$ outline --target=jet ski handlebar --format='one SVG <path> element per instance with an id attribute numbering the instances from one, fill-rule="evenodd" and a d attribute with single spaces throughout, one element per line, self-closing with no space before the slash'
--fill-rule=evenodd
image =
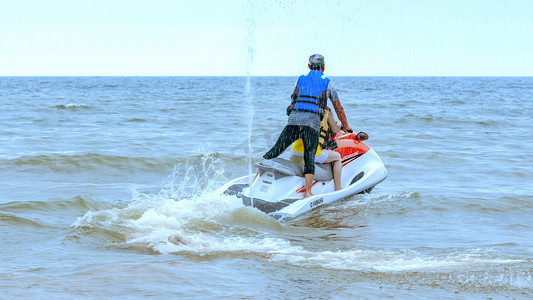
<path id="1" fill-rule="evenodd" d="M 337 134 L 333 139 L 337 140 L 346 139 L 350 139 L 359 141 L 363 141 L 368 139 L 368 134 L 367 134 L 364 132 L 360 132 L 356 134 L 352 132 L 340 133 Z"/>

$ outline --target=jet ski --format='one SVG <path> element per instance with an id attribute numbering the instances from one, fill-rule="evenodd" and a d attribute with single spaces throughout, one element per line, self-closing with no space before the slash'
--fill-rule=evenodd
<path id="1" fill-rule="evenodd" d="M 341 156 L 343 168 L 341 182 L 342 189 L 336 192 L 334 187 L 332 167 L 331 163 L 323 164 L 315 164 L 315 175 L 312 190 L 313 196 L 304 198 L 306 188 L 303 171 L 303 158 L 295 155 L 285 158 L 281 155 L 277 158 L 262 161 L 256 164 L 260 175 L 253 174 L 234 179 L 219 188 L 215 193 L 235 196 L 242 199 L 244 205 L 253 207 L 279 220 L 295 217 L 317 207 L 361 193 L 368 193 L 378 184 L 387 178 L 388 173 L 382 161 L 375 151 L 366 144 L 358 139 L 358 135 L 354 133 L 339 133 L 325 143 L 332 150 L 338 152 Z"/>

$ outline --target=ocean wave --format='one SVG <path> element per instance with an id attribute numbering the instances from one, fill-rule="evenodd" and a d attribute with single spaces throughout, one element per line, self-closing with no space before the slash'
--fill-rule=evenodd
<path id="1" fill-rule="evenodd" d="M 71 226 L 82 235 L 104 236 L 121 244 L 120 248 L 144 249 L 163 254 L 176 253 L 187 253 L 191 255 L 235 255 L 235 253 L 267 256 L 293 249 L 296 253 L 301 251 L 300 246 L 292 245 L 285 236 L 288 235 L 292 241 L 299 236 L 309 237 L 324 234 L 324 230 L 341 227 L 350 227 L 344 224 L 351 222 L 349 216 L 355 216 L 353 206 L 365 207 L 400 201 L 407 197 L 417 197 L 413 194 L 386 195 L 358 198 L 336 205 L 330 205 L 314 211 L 304 217 L 281 223 L 254 208 L 244 207 L 241 200 L 235 197 L 214 195 L 208 192 L 190 193 L 183 197 L 184 191 L 177 187 L 165 187 L 157 194 L 148 195 L 142 194 L 135 195 L 134 201 L 126 207 L 87 212 Z M 182 182 L 178 184 L 188 185 Z"/>
<path id="2" fill-rule="evenodd" d="M 417 115 L 416 114 L 409 113 L 402 116 L 398 116 L 391 121 L 396 124 L 418 124 L 417 127 L 424 124 L 437 123 L 449 124 L 450 126 L 469 125 L 474 125 L 476 129 L 477 127 L 487 128 L 492 127 L 497 128 L 503 125 L 510 125 L 512 124 L 504 120 L 483 120 L 468 118 L 465 119 L 442 115 L 424 114 Z"/>
<path id="3" fill-rule="evenodd" d="M 241 167 L 246 166 L 246 159 L 241 157 L 234 156 L 215 153 L 211 153 L 181 157 L 168 156 L 164 157 L 135 157 L 94 153 L 87 153 L 85 154 L 70 155 L 64 154 L 51 154 L 19 157 L 10 159 L 0 159 L 0 170 L 5 170 L 10 169 L 21 170 L 36 169 L 40 168 L 47 169 L 57 172 L 66 172 L 86 170 L 92 170 L 104 167 L 112 168 L 122 170 L 136 171 L 141 170 L 156 170 L 162 167 L 166 169 L 175 165 L 196 166 L 201 165 L 203 166 L 211 164 L 217 161 L 222 169 L 227 165 L 231 165 L 235 167 Z"/>
<path id="4" fill-rule="evenodd" d="M 64 216 L 68 214 L 72 215 L 77 214 L 81 211 L 86 211 L 92 209 L 101 209 L 109 206 L 109 203 L 103 203 L 96 201 L 89 197 L 85 196 L 77 196 L 72 198 L 60 198 L 45 200 L 21 201 L 12 201 L 0 204 L 0 222 L 4 222 L 13 225 L 46 228 L 57 227 L 59 222 L 60 223 L 66 220 L 57 218 L 58 213 Z"/>
<path id="5" fill-rule="evenodd" d="M 465 200 L 458 203 L 462 209 L 469 210 L 482 213 L 491 214 L 497 214 L 509 212 L 520 212 L 520 211 L 525 213 L 529 211 L 533 212 L 533 195 L 517 195 L 515 196 L 503 196 L 487 198 L 480 202 L 479 199 L 473 198 L 465 198 Z"/>
<path id="6" fill-rule="evenodd" d="M 66 199 L 60 198 L 45 200 L 21 201 L 13 201 L 0 204 L 0 211 L 24 213 L 32 211 L 68 211 L 66 210 L 76 211 L 92 209 L 99 207 L 92 198 L 85 196 L 78 196 Z"/>
<path id="7" fill-rule="evenodd" d="M 147 122 L 147 120 L 142 118 L 130 118 L 132 119 L 128 119 L 123 122 Z"/>
<path id="8" fill-rule="evenodd" d="M 386 273 L 393 272 L 432 272 L 437 271 L 442 273 L 453 272 L 475 268 L 499 265 L 503 264 L 507 265 L 525 262 L 525 260 L 494 257 L 492 250 L 469 249 L 461 250 L 456 253 L 427 254 L 428 250 L 389 250 L 359 249 L 344 251 L 323 251 L 319 252 L 309 251 L 304 251 L 280 253 L 273 254 L 272 260 L 277 261 L 281 261 L 295 265 L 312 267 L 317 266 L 329 269 L 371 271 Z"/>
<path id="9" fill-rule="evenodd" d="M 133 157 L 110 155 L 94 153 L 88 153 L 86 154 L 73 155 L 59 154 L 51 154 L 45 155 L 27 156 L 11 159 L 4 159 L 0 160 L 0 169 L 10 169 L 20 171 L 49 171 L 71 173 L 69 172 L 92 171 L 97 170 L 100 168 L 110 168 L 125 171 L 153 171 L 166 166 L 166 169 L 171 168 L 174 163 L 180 163 L 179 159 L 171 157 L 162 158 L 142 157 Z"/>
<path id="10" fill-rule="evenodd" d="M 483 198 L 473 198 L 465 196 L 449 195 L 436 196 L 424 195 L 419 201 L 407 204 L 402 208 L 406 212 L 420 210 L 447 212 L 451 211 L 456 212 L 473 213 L 485 215 L 499 215 L 509 213 L 520 213 L 524 214 L 533 213 L 533 196 L 527 195 L 504 196 L 488 195 Z"/>
<path id="11" fill-rule="evenodd" d="M 499 215 L 509 213 L 520 213 L 524 214 L 533 213 L 533 195 L 522 194 L 510 195 L 493 195 L 492 191 L 488 191 L 489 195 L 481 199 L 468 197 L 464 195 L 427 195 L 421 192 L 404 191 L 396 193 L 374 193 L 355 195 L 342 201 L 335 202 L 329 205 L 319 207 L 310 214 L 300 216 L 291 221 L 300 226 L 315 227 L 343 227 L 341 224 L 353 229 L 354 224 L 348 225 L 359 216 L 372 217 L 383 215 L 402 215 L 422 210 L 442 212 L 450 211 L 488 215 Z M 529 227 L 529 224 L 517 224 L 511 225 Z"/>
<path id="12" fill-rule="evenodd" d="M 399 192 L 401 193 L 387 194 L 372 193 L 355 195 L 343 200 L 334 202 L 328 205 L 321 206 L 308 213 L 289 220 L 291 225 L 304 227 L 329 229 L 344 228 L 348 228 L 352 229 L 360 227 L 367 227 L 365 219 L 370 216 L 375 217 L 381 215 L 385 215 L 402 214 L 406 212 L 406 206 L 415 205 L 420 199 L 420 195 L 415 192 Z"/>
<path id="13" fill-rule="evenodd" d="M 166 244 L 171 235 L 178 234 L 179 230 L 190 227 L 197 228 L 203 223 L 222 213 L 226 212 L 243 205 L 241 200 L 236 198 L 230 198 L 230 201 L 223 201 L 216 197 L 183 198 L 177 200 L 161 196 L 176 192 L 163 189 L 161 194 L 153 195 L 138 194 L 133 202 L 124 208 L 114 208 L 96 211 L 89 211 L 83 216 L 78 218 L 72 227 L 90 232 L 96 229 L 102 229 L 109 230 L 134 244 L 143 241 L 150 243 L 162 242 Z M 167 253 L 169 252 L 156 246 L 154 250 Z"/>
<path id="14" fill-rule="evenodd" d="M 178 164 L 158 193 L 134 193 L 132 202 L 126 206 L 87 212 L 72 225 L 78 236 L 92 237 L 117 243 L 123 248 L 143 249 L 163 254 L 184 252 L 201 255 L 217 253 L 232 253 L 236 252 L 263 253 L 276 249 L 277 243 L 286 244 L 285 240 L 260 234 L 260 238 L 256 237 L 260 231 L 272 231 L 277 232 L 282 229 L 282 225 L 274 219 L 257 210 L 243 205 L 242 200 L 235 197 L 215 195 L 209 191 L 213 191 L 226 181 L 223 167 L 224 161 L 210 156 L 204 156 L 200 161 L 194 164 L 195 170 L 188 164 Z"/>
<path id="15" fill-rule="evenodd" d="M 533 282 L 530 269 L 530 262 L 520 260 L 479 255 L 474 257 L 468 253 L 462 253 L 446 256 L 429 256 L 417 251 L 410 251 L 406 252 L 398 251 L 356 250 L 344 252 L 305 253 L 293 256 L 289 254 L 276 255 L 275 258 L 278 263 L 311 269 L 317 268 L 350 274 L 356 274 L 358 278 L 406 287 L 438 287 L 448 290 L 460 289 L 464 293 L 494 293 L 517 292 L 523 295 L 533 292 Z"/>
<path id="16" fill-rule="evenodd" d="M 485 291 L 500 292 L 505 291 L 520 292 L 524 294 L 533 292 L 533 279 L 531 275 L 531 261 L 504 256 L 491 249 L 470 248 L 466 249 L 417 249 L 403 250 L 399 249 L 379 250 L 368 248 L 343 251 L 308 251 L 301 249 L 297 252 L 289 251 L 273 254 L 270 259 L 274 263 L 309 269 L 322 269 L 340 272 L 348 272 L 369 280 L 416 287 L 425 286 L 433 287 L 438 286 L 448 289 L 453 289 L 459 287 L 465 292 L 476 292 Z"/>
<path id="17" fill-rule="evenodd" d="M 28 226 L 34 228 L 49 228 L 50 226 L 39 220 L 33 220 L 29 218 L 15 215 L 16 214 L 11 214 L 0 212 L 0 224 L 2 224 L 10 226 Z"/>

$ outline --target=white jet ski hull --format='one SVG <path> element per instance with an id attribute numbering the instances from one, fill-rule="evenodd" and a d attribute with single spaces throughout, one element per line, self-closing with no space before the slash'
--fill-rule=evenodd
<path id="1" fill-rule="evenodd" d="M 378 184 L 387 178 L 388 173 L 382 161 L 374 150 L 360 142 L 356 142 L 364 145 L 368 150 L 360 154 L 356 148 L 353 153 L 344 156 L 341 182 L 342 190 L 334 191 L 334 183 L 332 179 L 323 181 L 316 181 L 311 189 L 314 196 L 303 198 L 305 191 L 305 177 L 282 174 L 274 170 L 262 170 L 261 174 L 254 180 L 255 174 L 245 176 L 232 180 L 218 189 L 217 193 L 236 196 L 242 199 L 245 205 L 252 206 L 279 220 L 282 219 L 295 217 L 317 207 L 361 193 L 370 192 Z"/>

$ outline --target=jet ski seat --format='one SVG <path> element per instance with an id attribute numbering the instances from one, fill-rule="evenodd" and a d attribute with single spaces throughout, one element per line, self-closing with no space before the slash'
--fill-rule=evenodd
<path id="1" fill-rule="evenodd" d="M 287 176 L 295 176 L 304 177 L 303 171 L 303 167 L 300 166 L 289 160 L 277 157 L 279 158 L 268 159 L 261 161 L 256 164 L 261 173 L 265 171 L 272 171 L 275 173 L 276 179 L 280 177 Z M 331 162 L 326 164 L 315 164 L 315 180 L 320 181 L 328 181 L 333 179 L 333 176 Z"/>

